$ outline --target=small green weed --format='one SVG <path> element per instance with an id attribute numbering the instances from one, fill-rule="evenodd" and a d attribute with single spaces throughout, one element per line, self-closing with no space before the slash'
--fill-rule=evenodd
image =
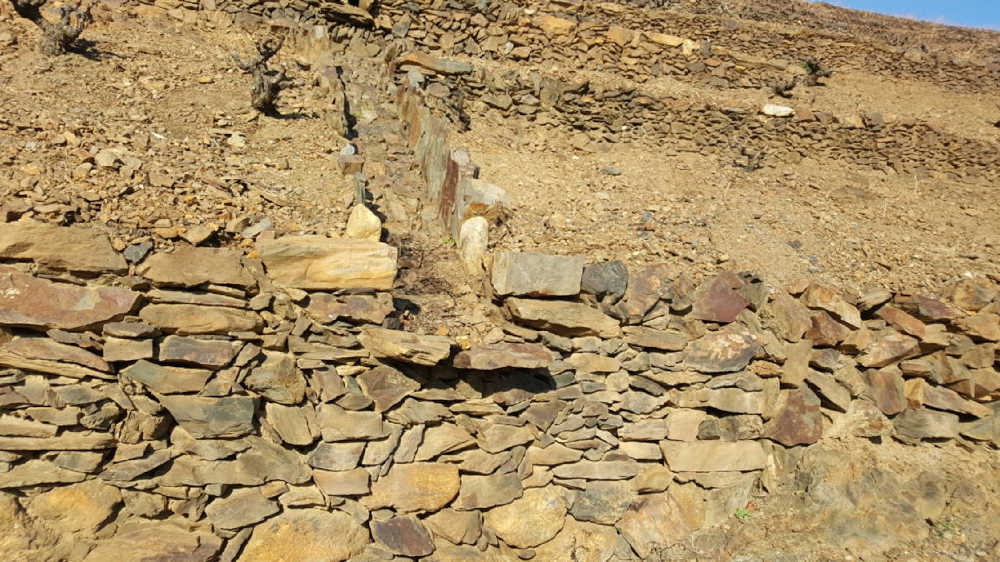
<path id="1" fill-rule="evenodd" d="M 735 511 L 733 516 L 738 520 L 743 521 L 750 518 L 753 513 L 749 510 L 744 508 L 740 508 Z"/>

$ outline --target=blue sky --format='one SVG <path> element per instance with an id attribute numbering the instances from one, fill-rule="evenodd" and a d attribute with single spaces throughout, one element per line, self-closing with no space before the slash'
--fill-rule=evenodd
<path id="1" fill-rule="evenodd" d="M 1000 30 L 1000 0 L 824 0 L 828 3 L 850 8 L 941 23 L 971 27 L 981 27 Z"/>

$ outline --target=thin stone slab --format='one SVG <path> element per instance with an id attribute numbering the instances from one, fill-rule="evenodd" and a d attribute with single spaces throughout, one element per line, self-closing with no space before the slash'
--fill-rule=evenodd
<path id="1" fill-rule="evenodd" d="M 552 296 L 575 296 L 580 292 L 583 269 L 586 259 L 581 256 L 558 256 L 527 252 L 498 252 L 494 257 L 492 269 L 492 283 L 496 294 L 500 296 L 529 296 L 533 297 Z"/>
<path id="2" fill-rule="evenodd" d="M 112 435 L 100 433 L 64 433 L 58 436 L 46 438 L 10 437 L 0 437 L 0 451 L 53 451 L 76 450 L 98 450 L 115 448 L 117 442 Z"/>
<path id="3" fill-rule="evenodd" d="M 363 288 L 382 290 L 391 290 L 396 275 L 398 250 L 381 242 L 343 238 L 338 239 L 315 235 L 281 237 L 274 240 L 260 240 L 257 244 L 257 251 L 265 266 L 269 277 L 285 286 L 303 289 L 340 289 Z"/>
<path id="4" fill-rule="evenodd" d="M 157 395 L 157 398 L 183 428 L 195 438 L 232 438 L 250 434 L 254 429 L 253 418 L 257 403 L 257 399 L 246 396 L 230 396 L 222 398 L 214 398 L 178 395 Z"/>
<path id="5" fill-rule="evenodd" d="M 30 460 L 12 468 L 8 471 L 0 474 L 0 489 L 28 487 L 42 485 L 81 482 L 87 478 L 86 474 L 60 468 L 49 462 L 42 460 Z"/>
<path id="6" fill-rule="evenodd" d="M 486 346 L 476 347 L 457 353 L 452 363 L 455 368 L 486 371 L 508 368 L 535 369 L 548 367 L 557 357 L 543 345 L 531 343 L 500 343 Z"/>
<path id="7" fill-rule="evenodd" d="M 125 258 L 113 250 L 107 235 L 90 228 L 73 226 L 69 227 L 56 226 L 32 221 L 19 221 L 10 223 L 0 223 L 0 258 L 9 259 L 30 259 L 47 269 L 94 273 L 127 273 L 128 267 Z"/>
<path id="8" fill-rule="evenodd" d="M 661 441 L 661 449 L 670 469 L 675 472 L 747 471 L 764 469 L 766 463 L 766 455 L 761 444 L 755 441 L 699 441 L 687 442 Z"/>
<path id="9" fill-rule="evenodd" d="M 27 358 L 72 363 L 100 371 L 107 372 L 111 370 L 110 365 L 99 356 L 80 347 L 57 342 L 49 338 L 37 337 L 16 337 L 2 346 L 4 350 Z"/>
<path id="10" fill-rule="evenodd" d="M 595 336 L 611 338 L 621 336 L 621 328 L 618 321 L 589 306 L 580 303 L 567 301 L 508 298 L 506 302 L 506 309 L 512 318 L 517 322 L 533 328 L 547 330 L 563 336 Z"/>
<path id="11" fill-rule="evenodd" d="M 171 335 L 163 339 L 159 345 L 159 360 L 164 362 L 187 364 L 211 368 L 219 368 L 231 363 L 242 346 L 235 342 L 219 340 L 205 340 L 182 336 Z"/>
<path id="12" fill-rule="evenodd" d="M 144 307 L 139 314 L 143 321 L 162 330 L 183 335 L 206 334 L 224 334 L 232 332 L 257 332 L 263 325 L 263 319 L 255 312 L 231 308 L 176 304 L 152 304 Z"/>
<path id="13" fill-rule="evenodd" d="M 121 375 L 127 378 L 140 383 L 154 392 L 165 394 L 196 393 L 202 390 L 213 373 L 209 370 L 162 366 L 144 360 L 140 360 L 121 371 Z"/>
<path id="14" fill-rule="evenodd" d="M 429 366 L 435 365 L 450 355 L 453 342 L 449 337 L 424 335 L 395 330 L 373 327 L 364 329 L 358 338 L 364 347 L 376 357 Z"/>
<path id="15" fill-rule="evenodd" d="M 47 281 L 27 275 L 15 269 L 0 266 L 0 325 L 46 330 L 54 328 L 66 330 L 80 330 L 97 326 L 105 322 L 119 319 L 133 310 L 138 302 L 140 294 L 130 290 L 110 287 L 83 287 Z"/>
<path id="16" fill-rule="evenodd" d="M 71 363 L 41 359 L 30 359 L 8 351 L 4 348 L 0 348 L 0 366 L 29 371 L 79 379 L 95 378 L 114 379 L 113 375 Z"/>
<path id="17" fill-rule="evenodd" d="M 159 285 L 193 287 L 205 284 L 234 285 L 246 288 L 254 283 L 254 279 L 242 264 L 243 254 L 235 250 L 224 248 L 205 248 L 189 246 L 181 246 L 171 253 L 159 252 L 148 258 L 139 268 L 139 273 Z"/>
<path id="18" fill-rule="evenodd" d="M 328 324 L 340 320 L 362 323 L 380 324 L 395 310 L 392 296 L 388 293 L 379 293 L 375 295 L 348 295 L 338 296 L 322 293 L 312 293 L 307 310 L 310 315 L 321 323 Z"/>

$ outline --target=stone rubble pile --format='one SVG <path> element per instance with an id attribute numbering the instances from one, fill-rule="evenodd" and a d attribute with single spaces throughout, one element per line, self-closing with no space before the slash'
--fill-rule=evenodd
<path id="1" fill-rule="evenodd" d="M 18 221 L 0 227 L 0 490 L 15 494 L 21 510 L 67 533 L 78 533 L 77 559 L 106 560 L 140 549 L 150 555 L 198 560 L 390 559 L 394 556 L 434 559 L 525 559 L 636 560 L 721 522 L 781 481 L 775 459 L 790 448 L 840 438 L 890 439 L 914 445 L 956 440 L 968 447 L 1000 447 L 998 347 L 1000 340 L 1000 287 L 988 281 L 968 278 L 955 285 L 949 300 L 880 291 L 850 296 L 807 281 L 785 288 L 770 287 L 753 275 L 723 272 L 698 285 L 659 265 L 629 271 L 620 263 L 587 264 L 580 258 L 524 253 L 497 254 L 487 278 L 501 316 L 485 342 L 394 330 L 395 249 L 379 242 L 297 235 L 260 242 L 249 257 L 236 250 L 190 247 L 151 255 L 130 274 L 103 234 Z M 116 519 L 118 532 L 104 538 L 97 530 Z"/>

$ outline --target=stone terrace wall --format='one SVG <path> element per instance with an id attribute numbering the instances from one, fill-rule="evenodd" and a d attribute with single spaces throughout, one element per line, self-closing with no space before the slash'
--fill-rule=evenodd
<path id="1" fill-rule="evenodd" d="M 85 556 L 87 560 L 106 560 L 134 550 L 192 560 L 292 560 L 316 551 L 337 560 L 399 555 L 432 559 L 563 559 L 573 549 L 580 560 L 642 559 L 702 528 L 722 523 L 759 492 L 782 484 L 776 467 L 787 449 L 841 436 L 908 442 L 959 440 L 968 447 L 1000 446 L 998 347 L 1000 333 L 1000 289 L 989 281 L 965 280 L 955 286 L 950 304 L 925 296 L 877 292 L 852 298 L 815 284 L 773 289 L 752 276 L 722 273 L 697 287 L 658 265 L 628 272 L 621 263 L 585 264 L 582 258 L 521 253 L 495 255 L 489 282 L 506 317 L 486 342 L 461 345 L 450 337 L 394 331 L 395 249 L 376 242 L 304 236 L 259 241 L 250 259 L 233 250 L 189 247 L 155 254 L 131 269 L 104 236 L 82 229 L 23 222 L 0 224 L 0 489 L 13 494 L 28 513 L 68 532 L 84 531 L 78 551 L 86 553 L 92 533 L 117 516 L 119 532 Z"/>

